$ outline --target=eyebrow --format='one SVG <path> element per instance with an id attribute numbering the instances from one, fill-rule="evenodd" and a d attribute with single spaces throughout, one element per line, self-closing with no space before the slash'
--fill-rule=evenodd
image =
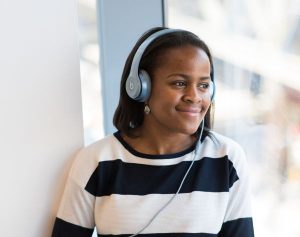
<path id="1" fill-rule="evenodd" d="M 189 80 L 190 78 L 191 77 L 185 74 L 179 73 L 173 73 L 175 74 L 170 74 L 167 78 L 175 76 L 179 76 Z M 206 76 L 198 78 L 201 80 L 207 80 L 207 79 L 211 80 L 211 77 L 209 76 Z"/>

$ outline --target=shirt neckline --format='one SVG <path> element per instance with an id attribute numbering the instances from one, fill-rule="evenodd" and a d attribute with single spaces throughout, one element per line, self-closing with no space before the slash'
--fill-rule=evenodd
<path id="1" fill-rule="evenodd" d="M 138 151 L 137 151 L 132 147 L 122 138 L 121 133 L 122 132 L 118 131 L 112 134 L 116 137 L 116 138 L 124 147 L 127 150 L 132 154 L 138 157 L 150 159 L 168 159 L 177 158 L 185 155 L 195 150 L 196 144 L 197 144 L 197 140 L 188 148 L 182 151 L 174 153 L 168 154 L 157 155 L 151 154 L 142 153 Z"/>

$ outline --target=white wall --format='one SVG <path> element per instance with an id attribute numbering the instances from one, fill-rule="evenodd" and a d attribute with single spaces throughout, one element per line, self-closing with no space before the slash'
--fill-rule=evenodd
<path id="1" fill-rule="evenodd" d="M 15 236 L 36 237 L 50 236 L 54 218 L 61 195 L 71 158 L 74 153 L 83 143 L 78 49 L 77 34 L 77 3 L 73 0 L 30 0 L 26 1 L 18 0 L 0 0 L 0 127 L 0 236 L 7 237 Z"/>

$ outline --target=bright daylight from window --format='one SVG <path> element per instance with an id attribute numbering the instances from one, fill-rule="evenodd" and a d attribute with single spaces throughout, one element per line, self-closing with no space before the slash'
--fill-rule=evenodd
<path id="1" fill-rule="evenodd" d="M 186 1 L 174 0 L 167 0 L 166 5 L 167 26 L 174 28 L 183 28 L 194 32 L 209 45 L 213 53 L 216 71 L 215 75 L 217 88 L 214 129 L 238 141 L 245 149 L 251 170 L 253 203 L 253 213 L 256 236 L 261 237 L 300 237 L 300 229 L 300 115 L 300 0 L 190 0 Z M 80 41 L 81 51 L 81 68 L 85 137 L 86 144 L 98 139 L 104 135 L 102 124 L 102 111 L 99 66 L 99 50 L 97 39 L 96 1 L 91 0 L 79 0 L 79 9 Z"/>

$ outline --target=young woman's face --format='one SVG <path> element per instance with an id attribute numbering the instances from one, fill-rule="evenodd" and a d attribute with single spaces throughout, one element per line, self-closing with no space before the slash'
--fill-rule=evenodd
<path id="1" fill-rule="evenodd" d="M 148 103 L 151 110 L 150 114 L 145 116 L 144 125 L 151 123 L 160 131 L 165 131 L 173 133 L 181 133 L 190 135 L 196 132 L 210 105 L 209 83 L 211 82 L 210 73 L 210 63 L 207 54 L 201 49 L 194 46 L 184 46 L 184 47 L 169 49 L 159 58 L 158 67 L 153 73 L 151 95 L 147 103 Z"/>

